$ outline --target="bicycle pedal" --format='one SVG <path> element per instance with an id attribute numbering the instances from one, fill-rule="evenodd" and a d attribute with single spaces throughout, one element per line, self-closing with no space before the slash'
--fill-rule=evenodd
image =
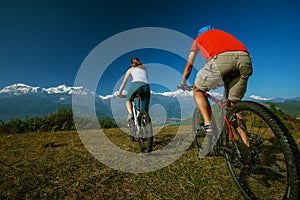
<path id="1" fill-rule="evenodd" d="M 234 150 L 231 149 L 227 147 L 220 147 L 221 150 L 226 153 L 230 155 L 233 155 L 234 154 Z"/>

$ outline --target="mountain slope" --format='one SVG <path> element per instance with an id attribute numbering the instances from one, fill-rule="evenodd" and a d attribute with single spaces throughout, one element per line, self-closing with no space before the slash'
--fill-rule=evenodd
<path id="1" fill-rule="evenodd" d="M 9 120 L 12 118 L 20 118 L 40 116 L 44 116 L 54 112 L 60 108 L 63 107 L 63 104 L 55 103 L 50 101 L 45 98 L 33 95 L 27 94 L 28 95 L 17 96 L 19 97 L 12 96 L 5 98 L 1 98 L 0 101 L 0 118 L 5 121 Z"/>
<path id="2" fill-rule="evenodd" d="M 284 102 L 280 103 L 274 103 L 275 106 L 285 112 L 285 113 L 297 116 L 300 116 L 300 101 L 290 100 L 285 100 Z"/>

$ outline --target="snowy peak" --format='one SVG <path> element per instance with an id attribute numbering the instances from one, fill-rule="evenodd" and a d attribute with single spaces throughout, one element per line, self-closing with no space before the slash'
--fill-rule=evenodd
<path id="1" fill-rule="evenodd" d="M 48 94 L 66 94 L 70 95 L 74 94 L 79 95 L 86 95 L 91 92 L 83 88 L 82 86 L 78 87 L 70 87 L 63 84 L 64 85 L 60 85 L 57 87 L 43 88 L 43 92 L 44 91 Z"/>
<path id="2" fill-rule="evenodd" d="M 41 88 L 39 87 L 32 87 L 25 84 L 20 83 L 16 83 L 18 84 L 15 84 L 5 87 L 1 90 L 0 89 L 0 93 L 4 93 L 16 95 L 21 95 L 31 93 L 37 93 L 41 91 Z"/>
<path id="3" fill-rule="evenodd" d="M 2 88 L 4 89 L 0 90 L 0 94 L 8 94 L 15 95 L 17 96 L 31 93 L 36 94 L 66 94 L 70 95 L 74 94 L 81 95 L 86 95 L 91 92 L 87 90 L 82 87 L 70 87 L 65 85 L 65 84 L 54 87 L 46 88 L 36 87 L 30 86 L 22 83 L 18 83 Z"/>
<path id="4" fill-rule="evenodd" d="M 253 95 L 252 95 L 249 97 L 255 100 L 264 101 L 269 101 L 273 99 L 274 98 L 264 98 L 259 96 Z"/>
<path id="5" fill-rule="evenodd" d="M 114 98 L 118 96 L 118 91 L 115 91 L 113 94 L 104 96 L 100 95 L 99 94 L 99 98 L 105 100 Z M 122 93 L 122 95 L 127 95 L 127 91 L 126 93 L 125 89 Z"/>
<path id="6" fill-rule="evenodd" d="M 157 93 L 152 91 L 151 93 L 155 95 L 160 95 L 170 97 L 191 97 L 193 96 L 193 92 L 191 91 L 175 90 L 177 91 L 169 92 Z"/>
<path id="7" fill-rule="evenodd" d="M 71 87 L 67 87 L 67 86 L 63 84 L 64 85 L 60 85 L 57 87 L 43 88 L 43 91 L 47 92 L 49 94 L 58 94 L 67 93 L 67 94 L 72 91 L 72 88 Z"/>

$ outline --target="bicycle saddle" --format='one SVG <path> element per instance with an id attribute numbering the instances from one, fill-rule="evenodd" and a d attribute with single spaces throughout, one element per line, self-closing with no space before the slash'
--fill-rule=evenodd
<path id="1" fill-rule="evenodd" d="M 137 92 L 135 96 L 138 97 L 142 97 L 143 95 L 143 91 L 138 91 L 140 92 Z"/>

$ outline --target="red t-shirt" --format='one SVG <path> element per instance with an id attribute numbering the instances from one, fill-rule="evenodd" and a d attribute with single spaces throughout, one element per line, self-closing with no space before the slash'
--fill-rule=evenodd
<path id="1" fill-rule="evenodd" d="M 230 34 L 226 32 L 219 30 L 213 29 L 205 32 L 199 35 L 195 40 L 191 48 L 191 51 L 195 51 L 197 53 L 200 51 L 205 60 L 209 60 L 215 56 L 215 55 L 228 51 L 243 51 L 248 52 L 248 51 L 244 44 L 242 43 Z"/>

